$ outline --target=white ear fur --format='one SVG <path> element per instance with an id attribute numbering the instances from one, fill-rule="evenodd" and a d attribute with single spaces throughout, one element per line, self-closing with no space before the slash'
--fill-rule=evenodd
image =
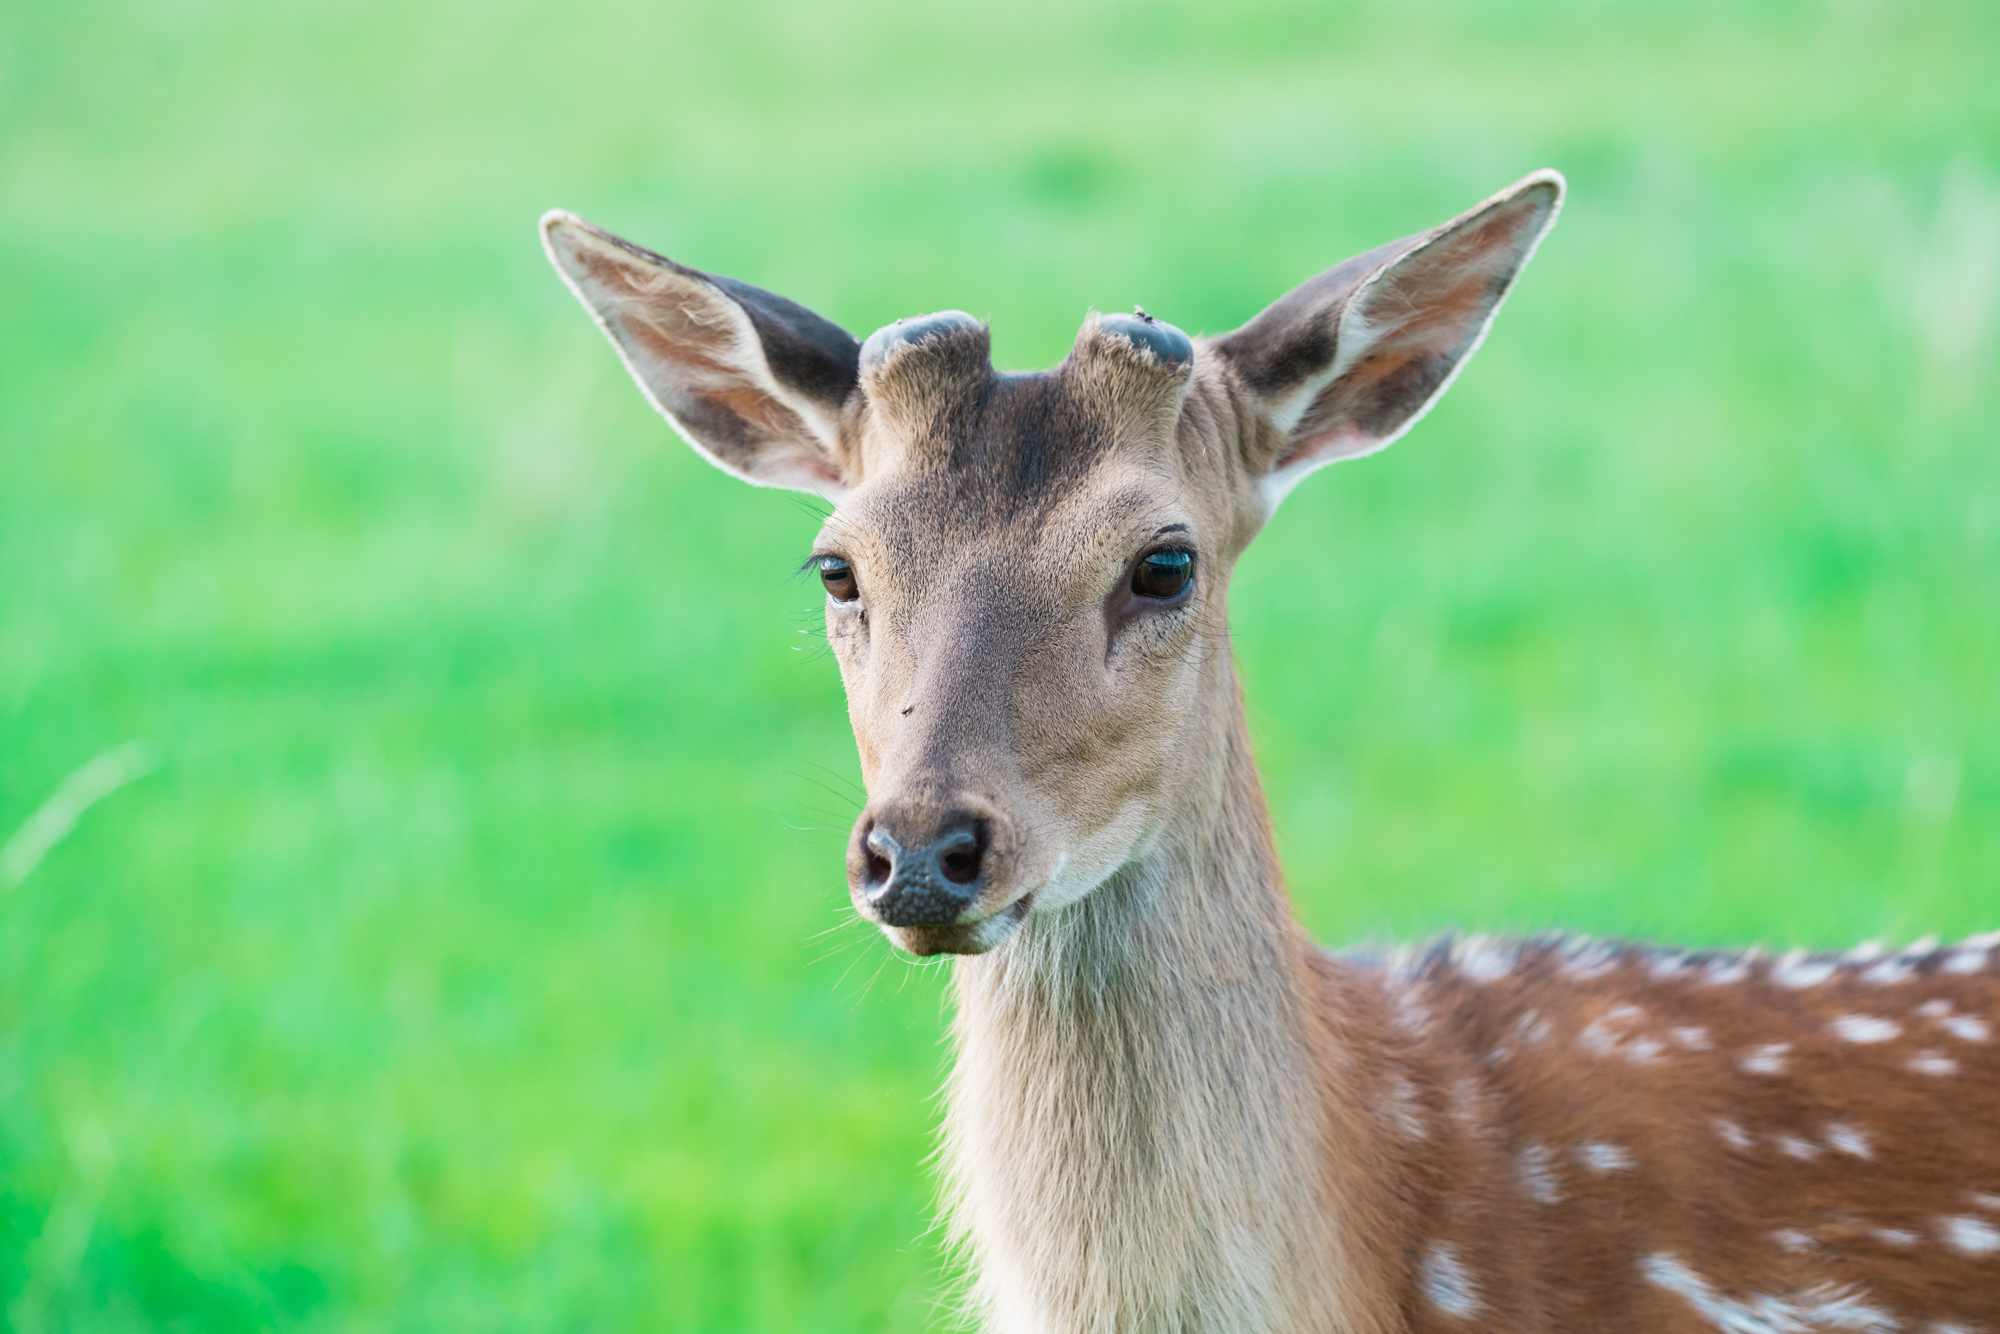
<path id="1" fill-rule="evenodd" d="M 1259 484 L 1270 511 L 1307 475 L 1331 463 L 1375 453 L 1395 442 L 1430 411 L 1481 345 L 1514 283 L 1558 218 L 1566 189 L 1565 178 L 1552 168 L 1530 174 L 1458 218 L 1421 237 L 1364 277 L 1344 304 L 1338 318 L 1334 361 L 1268 410 L 1273 425 L 1288 436 L 1300 430 L 1310 415 L 1322 418 L 1304 439 L 1295 440 Z M 1431 312 L 1409 301 L 1410 288 L 1425 278 L 1491 283 L 1491 294 L 1463 342 L 1442 379 L 1418 402 L 1384 429 L 1369 429 L 1361 420 L 1337 411 L 1341 382 L 1373 355 L 1424 339 Z M 1459 256 L 1449 254 L 1452 247 L 1510 208 L 1526 212 L 1521 230 L 1500 245 Z"/>
<path id="2" fill-rule="evenodd" d="M 837 467 L 840 408 L 789 388 L 773 373 L 762 338 L 746 309 L 707 276 L 635 247 L 564 210 L 551 210 L 540 219 L 544 250 L 565 283 L 604 333 L 647 400 L 704 459 L 751 484 L 811 492 L 837 503 L 848 489 Z"/>

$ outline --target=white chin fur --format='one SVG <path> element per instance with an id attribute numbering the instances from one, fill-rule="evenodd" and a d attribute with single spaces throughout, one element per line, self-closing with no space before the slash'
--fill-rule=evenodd
<path id="1" fill-rule="evenodd" d="M 1012 936 L 1026 918 L 1027 914 L 1004 910 L 977 923 L 972 934 L 972 948 L 978 952 L 985 952 L 997 947 Z"/>
<path id="2" fill-rule="evenodd" d="M 1053 874 L 1034 893 L 1033 911 L 1037 913 L 1061 909 L 1084 899 L 1133 859 L 1155 834 L 1154 823 L 1144 801 L 1135 798 L 1124 806 L 1101 829 L 1060 856 Z M 1142 830 L 1136 837 L 1130 832 L 1136 828 Z"/>

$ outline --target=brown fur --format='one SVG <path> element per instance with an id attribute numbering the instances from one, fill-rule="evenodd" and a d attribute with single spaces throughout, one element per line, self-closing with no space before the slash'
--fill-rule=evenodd
<path id="1" fill-rule="evenodd" d="M 1170 330 L 1090 318 L 1062 366 L 1035 376 L 994 373 L 985 328 L 957 315 L 897 326 L 862 344 L 778 297 L 678 266 L 560 214 L 545 221 L 549 251 L 653 399 L 701 451 L 749 480 L 816 490 L 839 501 L 818 550 L 849 563 L 861 593 L 827 610 L 870 797 L 849 856 L 856 906 L 872 917 L 870 831 L 915 849 L 977 824 L 984 852 L 961 913 L 883 929 L 914 953 L 958 953 L 945 1152 L 952 1224 L 972 1260 L 972 1308 L 997 1331 L 1342 1331 L 1640 1331 L 2000 1333 L 2000 981 L 1987 948 L 1848 962 L 1672 956 L 1586 943 L 1463 941 L 1384 961 L 1334 959 L 1312 947 L 1289 914 L 1224 631 L 1229 572 L 1285 491 L 1314 466 L 1382 447 L 1420 417 L 1470 355 L 1555 212 L 1561 180 L 1541 173 L 1437 230 L 1372 252 L 1303 285 L 1243 328 L 1175 360 Z M 1195 551 L 1195 581 L 1184 602 L 1149 601 L 1132 590 L 1136 562 L 1171 546 Z"/>

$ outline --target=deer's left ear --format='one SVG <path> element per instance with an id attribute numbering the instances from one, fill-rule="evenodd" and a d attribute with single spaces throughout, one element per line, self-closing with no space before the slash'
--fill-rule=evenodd
<path id="1" fill-rule="evenodd" d="M 860 344 L 851 334 L 798 304 L 746 283 L 685 267 L 561 211 L 550 211 L 541 222 L 545 250 L 567 284 L 604 330 L 648 400 L 710 461 L 753 484 L 805 490 L 837 501 L 850 486 L 841 446 L 841 421 L 857 391 Z"/>
<path id="2" fill-rule="evenodd" d="M 1539 171 L 1443 226 L 1357 257 L 1303 284 L 1212 347 L 1230 367 L 1260 422 L 1247 459 L 1273 508 L 1300 478 L 1322 465 L 1380 450 L 1401 435 L 1429 409 L 1478 346 L 1516 277 L 1556 218 L 1565 186 L 1559 172 Z"/>

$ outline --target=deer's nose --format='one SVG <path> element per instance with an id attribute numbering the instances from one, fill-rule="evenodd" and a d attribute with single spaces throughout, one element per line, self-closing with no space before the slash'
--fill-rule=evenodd
<path id="1" fill-rule="evenodd" d="M 989 835 L 987 822 L 966 812 L 954 812 L 937 821 L 868 819 L 857 825 L 852 862 L 862 902 L 876 919 L 889 926 L 934 926 L 955 923 L 984 888 Z"/>

